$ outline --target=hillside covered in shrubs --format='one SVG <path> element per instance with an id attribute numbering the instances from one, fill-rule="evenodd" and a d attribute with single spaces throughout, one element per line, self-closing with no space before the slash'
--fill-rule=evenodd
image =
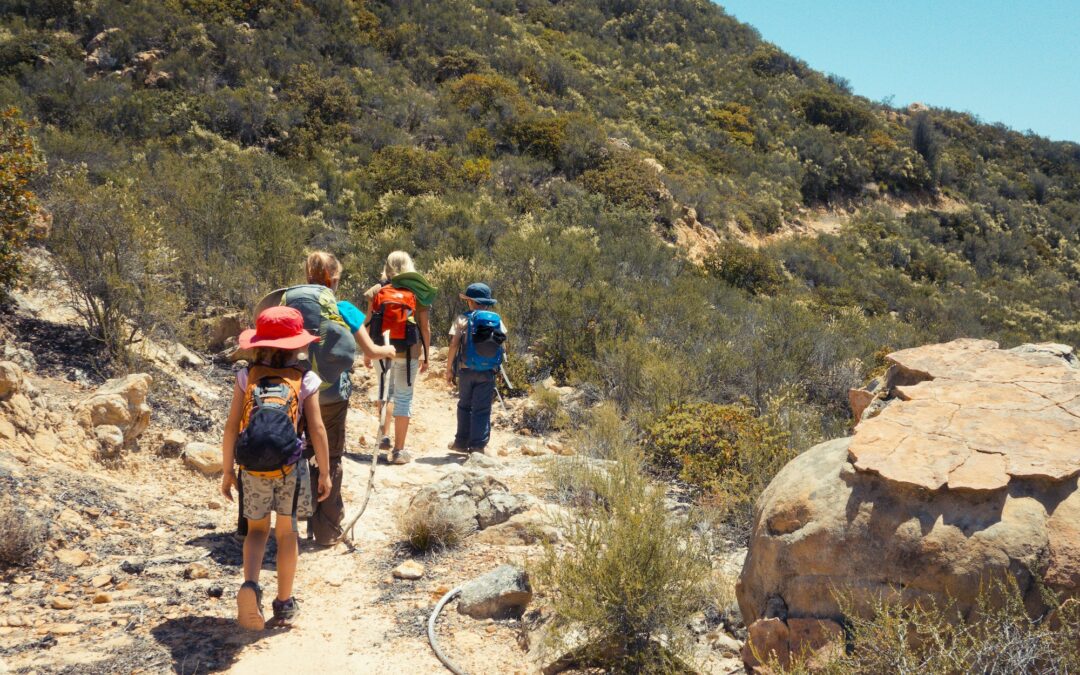
<path id="1" fill-rule="evenodd" d="M 587 385 L 645 426 L 677 404 L 740 404 L 781 430 L 783 442 L 796 451 L 847 426 L 846 389 L 865 380 L 889 350 L 962 336 L 1080 343 L 1080 147 L 981 123 L 971 115 L 918 107 L 902 111 L 852 95 L 842 78 L 815 72 L 705 0 L 452 0 L 448 2 L 333 0 L 1 0 L 0 104 L 6 108 L 4 160 L 19 152 L 25 182 L 53 217 L 46 244 L 60 260 L 90 325 L 116 354 L 132 336 L 124 323 L 190 340 L 185 316 L 215 308 L 247 307 L 264 292 L 298 278 L 303 248 L 327 247 L 345 259 L 345 297 L 369 285 L 390 249 L 408 248 L 443 292 L 433 314 L 439 336 L 456 310 L 456 289 L 475 278 L 491 281 L 513 335 L 512 371 L 520 382 L 546 376 Z M 771 237 L 823 214 L 844 214 L 842 229 L 815 237 Z M 718 234 L 695 262 L 676 241 L 687 231 Z M 700 466 L 679 467 L 675 449 L 661 463 L 707 485 Z M 29 123 L 37 151 L 19 145 L 20 118 Z M 26 237 L 34 219 L 22 216 L 10 226 Z M 667 436 L 681 412 L 652 431 Z"/>

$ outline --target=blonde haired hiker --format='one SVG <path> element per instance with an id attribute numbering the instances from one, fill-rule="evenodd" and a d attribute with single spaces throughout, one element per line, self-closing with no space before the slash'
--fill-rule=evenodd
<path id="1" fill-rule="evenodd" d="M 388 462 L 395 464 L 405 464 L 412 459 L 405 447 L 411 412 L 411 405 L 417 374 L 426 372 L 428 364 L 428 351 L 431 343 L 430 324 L 430 308 L 438 292 L 417 270 L 410 255 L 404 251 L 394 251 L 388 255 L 384 267 L 382 280 L 364 294 L 369 300 L 369 310 L 365 327 L 376 344 L 382 344 L 385 334 L 389 334 L 389 342 L 396 348 L 396 354 L 390 364 L 381 364 L 379 383 L 380 402 L 388 388 L 388 406 L 379 446 L 380 450 L 389 451 Z M 389 438 L 393 425 L 393 441 Z"/>
<path id="2" fill-rule="evenodd" d="M 297 520 L 313 513 L 308 461 L 304 460 L 302 434 L 313 446 L 320 473 L 317 485 L 318 500 L 325 500 L 331 491 L 327 437 L 320 413 L 318 391 L 322 383 L 318 375 L 300 365 L 299 352 L 320 338 L 305 331 L 299 311 L 285 307 L 270 307 L 258 315 L 256 327 L 240 334 L 240 348 L 255 350 L 251 367 L 238 371 L 222 444 L 223 474 L 220 491 L 225 498 L 232 502 L 232 487 L 239 487 L 242 517 L 246 519 L 247 533 L 243 546 L 243 582 L 237 594 L 237 619 L 242 628 L 260 631 L 265 625 L 259 580 L 273 512 L 277 515 L 274 527 L 277 544 L 277 594 L 272 606 L 274 620 L 286 624 L 295 619 L 300 608 L 292 592 L 298 557 Z M 240 469 L 239 484 L 234 466 Z"/>

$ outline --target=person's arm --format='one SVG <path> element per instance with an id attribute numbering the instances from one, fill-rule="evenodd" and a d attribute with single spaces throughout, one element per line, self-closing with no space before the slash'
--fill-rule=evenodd
<path id="1" fill-rule="evenodd" d="M 460 332 L 455 332 L 452 336 L 448 351 L 446 373 L 445 378 L 447 382 L 452 384 L 453 380 L 455 359 L 459 348 L 460 336 Z"/>
<path id="2" fill-rule="evenodd" d="M 423 353 L 420 362 L 420 373 L 426 372 L 428 365 L 429 350 L 431 343 L 430 320 L 430 308 L 422 306 L 417 311 L 417 319 L 421 335 Z"/>
<path id="3" fill-rule="evenodd" d="M 312 394 L 304 401 L 304 412 L 306 431 L 315 449 L 315 457 L 319 470 L 318 496 L 317 501 L 323 501 L 328 497 L 332 488 L 332 482 L 329 468 L 328 439 L 322 418 L 317 394 Z"/>
<path id="4" fill-rule="evenodd" d="M 222 495 L 229 501 L 233 501 L 232 490 L 236 483 L 236 476 L 234 467 L 235 459 L 235 445 L 239 431 L 240 420 L 243 413 L 244 395 L 238 383 L 234 383 L 233 394 L 228 417 L 225 425 L 222 446 L 222 459 L 223 475 L 220 490 Z"/>

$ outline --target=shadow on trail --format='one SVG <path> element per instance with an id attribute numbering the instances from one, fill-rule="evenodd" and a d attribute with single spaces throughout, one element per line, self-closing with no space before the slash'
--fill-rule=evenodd
<path id="1" fill-rule="evenodd" d="M 446 455 L 442 456 L 428 456 L 416 458 L 415 463 L 436 466 L 443 466 L 451 464 L 455 464 L 459 465 L 463 464 L 468 460 L 468 456 L 464 455 Z"/>
<path id="2" fill-rule="evenodd" d="M 218 672 L 228 670 L 235 661 L 239 652 L 248 645 L 268 637 L 288 631 L 287 627 L 269 629 L 256 632 L 245 631 L 237 626 L 233 619 L 208 616 L 190 616 L 166 620 L 151 630 L 152 637 L 170 652 L 173 672 L 184 675 Z"/>
<path id="3" fill-rule="evenodd" d="M 208 533 L 189 540 L 185 543 L 190 546 L 200 546 L 210 551 L 210 558 L 220 565 L 234 567 L 240 569 L 243 565 L 243 558 L 242 539 L 235 536 L 235 530 Z M 275 538 L 271 529 L 264 555 L 262 569 L 271 571 L 275 569 L 277 547 Z M 300 540 L 302 548 L 304 539 Z"/>

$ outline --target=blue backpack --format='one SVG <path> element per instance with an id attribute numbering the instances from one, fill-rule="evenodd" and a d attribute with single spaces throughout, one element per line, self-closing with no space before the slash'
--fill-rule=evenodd
<path id="1" fill-rule="evenodd" d="M 477 310 L 467 314 L 468 322 L 461 362 L 464 367 L 474 371 L 493 371 L 500 367 L 504 359 L 504 351 L 503 344 L 507 336 L 501 329 L 501 318 L 496 312 L 482 310 Z"/>

